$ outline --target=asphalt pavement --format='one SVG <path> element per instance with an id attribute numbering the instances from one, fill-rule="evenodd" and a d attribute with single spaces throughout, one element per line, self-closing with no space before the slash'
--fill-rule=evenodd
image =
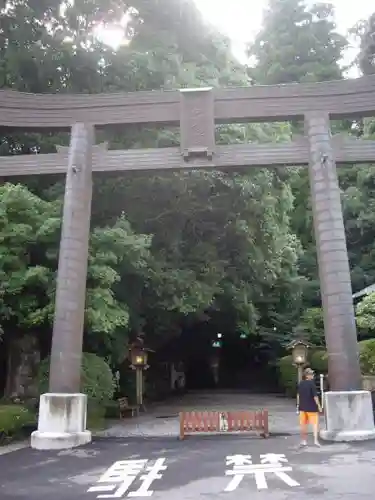
<path id="1" fill-rule="evenodd" d="M 314 499 L 327 493 L 329 500 L 357 498 L 361 500 L 374 499 L 375 442 L 352 444 L 325 444 L 319 449 L 311 445 L 304 449 L 298 448 L 298 435 L 280 435 L 265 439 L 249 436 L 229 436 L 193 436 L 182 442 L 173 437 L 155 438 L 131 438 L 123 439 L 101 438 L 84 447 L 72 450 L 51 452 L 21 449 L 0 457 L 0 500 L 92 500 L 103 498 L 144 498 L 151 497 L 156 500 L 194 500 L 198 499 L 239 500 L 253 498 L 257 500 L 270 499 L 275 500 Z"/>

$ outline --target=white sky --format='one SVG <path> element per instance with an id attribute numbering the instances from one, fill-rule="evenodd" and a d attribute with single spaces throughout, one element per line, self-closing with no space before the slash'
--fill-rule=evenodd
<path id="1" fill-rule="evenodd" d="M 259 30 L 262 22 L 262 17 L 263 9 L 267 7 L 267 0 L 232 0 L 228 1 L 218 0 L 194 0 L 208 21 L 217 27 L 224 33 L 232 39 L 234 53 L 238 58 L 243 59 L 244 45 L 254 37 Z M 334 4 L 336 8 L 336 18 L 339 31 L 345 34 L 347 30 L 353 26 L 357 21 L 363 18 L 368 18 L 375 10 L 375 0 L 331 0 L 330 3 Z"/>

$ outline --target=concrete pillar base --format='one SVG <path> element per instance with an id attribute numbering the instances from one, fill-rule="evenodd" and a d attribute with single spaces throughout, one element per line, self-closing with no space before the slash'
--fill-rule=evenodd
<path id="1" fill-rule="evenodd" d="M 326 428 L 320 432 L 320 437 L 324 440 L 342 442 L 359 441 L 375 439 L 375 431 L 373 411 L 371 396 L 369 391 L 346 391 L 328 392 L 324 394 L 325 414 Z"/>
<path id="2" fill-rule="evenodd" d="M 31 448 L 42 450 L 68 449 L 90 443 L 92 438 L 90 431 L 86 430 L 87 406 L 87 397 L 83 394 L 62 394 L 46 393 L 41 396 L 39 410 L 38 430 L 32 433 L 31 438 Z"/>

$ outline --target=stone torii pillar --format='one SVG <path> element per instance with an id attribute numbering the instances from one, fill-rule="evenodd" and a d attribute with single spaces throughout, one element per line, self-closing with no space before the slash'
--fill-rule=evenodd
<path id="1" fill-rule="evenodd" d="M 41 395 L 40 402 L 38 428 L 31 436 L 31 447 L 38 449 L 65 449 L 91 442 L 91 433 L 86 430 L 87 396 L 80 393 L 81 365 L 86 289 L 87 269 L 91 211 L 92 185 L 92 150 L 94 142 L 94 126 L 86 124 L 78 123 L 72 126 L 71 139 L 65 189 L 63 217 L 56 290 L 55 313 L 53 331 L 50 370 L 49 393 Z"/>
<path id="2" fill-rule="evenodd" d="M 328 440 L 343 441 L 361 440 L 375 438 L 375 432 L 371 396 L 370 392 L 361 390 L 361 378 L 356 328 L 352 294 L 351 281 L 339 187 L 335 162 L 332 148 L 329 115 L 320 111 L 305 115 L 306 130 L 309 142 L 310 158 L 309 171 L 315 234 L 317 250 L 326 342 L 328 355 L 330 391 L 325 394 L 326 429 L 321 432 L 321 437 Z"/>

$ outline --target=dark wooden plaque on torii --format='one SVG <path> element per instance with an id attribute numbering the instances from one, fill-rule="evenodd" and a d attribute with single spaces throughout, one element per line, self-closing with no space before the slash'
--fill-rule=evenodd
<path id="1" fill-rule="evenodd" d="M 331 137 L 330 119 L 375 116 L 375 75 L 358 79 L 310 84 L 296 84 L 220 89 L 199 89 L 100 95 L 33 95 L 4 90 L 0 90 L 0 126 L 21 129 L 71 129 L 70 148 L 59 147 L 56 154 L 41 154 L 0 158 L 0 177 L 66 172 L 66 184 L 57 286 L 51 362 L 50 393 L 73 393 L 79 391 L 79 386 L 92 187 L 92 172 L 200 168 L 220 168 L 283 165 L 308 165 L 309 171 L 326 339 L 329 361 L 330 388 L 334 391 L 354 391 L 361 388 L 361 381 L 349 266 L 336 167 L 336 163 L 366 163 L 375 161 L 375 141 L 354 139 L 339 135 Z M 131 124 L 180 125 L 181 148 L 110 151 L 105 144 L 94 145 L 95 128 L 116 124 Z M 248 144 L 221 146 L 215 144 L 215 123 L 231 123 L 284 121 L 297 118 L 305 121 L 305 135 L 283 144 Z"/>

